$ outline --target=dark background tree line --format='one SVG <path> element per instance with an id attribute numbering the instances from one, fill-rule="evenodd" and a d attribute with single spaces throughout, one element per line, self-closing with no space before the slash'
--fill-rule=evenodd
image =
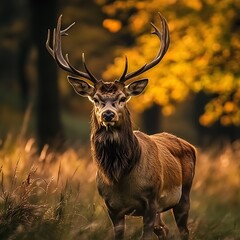
<path id="1" fill-rule="evenodd" d="M 36 134 L 40 150 L 46 144 L 55 148 L 61 147 L 66 139 L 71 138 L 73 133 L 80 138 L 84 135 L 87 139 L 88 133 L 85 129 L 88 125 L 89 113 L 89 106 L 84 100 L 78 99 L 68 87 L 65 73 L 58 70 L 54 62 L 45 49 L 45 44 L 48 28 L 54 29 L 59 13 L 64 13 L 63 24 L 68 25 L 73 22 L 78 22 L 71 31 L 68 39 L 64 39 L 63 50 L 69 53 L 74 65 L 81 68 L 81 53 L 85 52 L 90 66 L 96 75 L 114 79 L 118 72 L 122 70 L 123 61 L 113 61 L 115 56 L 128 54 L 130 59 L 134 59 L 140 48 L 152 51 L 152 43 L 141 41 L 141 36 L 150 35 L 149 21 L 155 21 L 155 13 L 159 10 L 169 19 L 170 27 L 176 25 L 175 30 L 170 33 L 174 36 L 171 45 L 179 45 L 182 39 L 187 36 L 189 23 L 184 23 L 185 18 L 180 16 L 187 16 L 190 21 L 200 21 L 195 15 L 221 11 L 222 4 L 213 6 L 206 1 L 197 1 L 200 5 L 192 6 L 187 3 L 176 3 L 169 7 L 167 3 L 157 5 L 153 11 L 151 4 L 144 1 L 132 5 L 123 1 L 67 1 L 35 1 L 29 0 L 19 2 L 11 0 L 0 4 L 2 12 L 0 22 L 1 34 L 0 45 L 1 59 L 0 106 L 2 115 L 0 133 L 2 138 L 13 129 L 19 130 L 25 111 L 34 103 L 30 113 L 37 118 L 31 118 L 26 136 Z M 195 86 L 197 81 L 202 81 L 198 76 L 183 88 L 176 82 L 176 91 L 183 95 L 189 92 L 183 100 L 173 99 L 166 103 L 161 102 L 162 91 L 156 90 L 157 95 L 156 100 L 150 99 L 146 104 L 142 102 L 143 109 L 135 110 L 133 105 L 133 113 L 138 124 L 145 132 L 152 133 L 167 129 L 198 144 L 203 145 L 217 139 L 227 139 L 233 141 L 239 138 L 239 126 L 233 122 L 228 123 L 226 115 L 221 122 L 221 117 L 207 126 L 203 126 L 199 120 L 209 102 L 222 94 L 222 92 L 214 91 L 211 81 L 216 84 L 221 84 L 221 81 L 217 82 L 213 72 L 212 80 L 208 72 L 210 82 L 197 91 L 192 90 Z M 172 72 L 167 70 L 171 64 L 181 69 L 181 65 L 176 65 L 176 61 L 171 54 L 157 71 L 165 71 L 164 75 L 153 72 L 149 73 L 150 81 L 154 82 L 151 88 L 157 87 L 164 82 L 171 82 Z M 239 10 L 239 6 L 232 1 L 229 5 L 225 6 L 233 16 L 229 22 L 230 34 L 239 32 L 239 19 L 234 17 Z M 225 107 L 232 115 L 236 106 L 231 110 L 231 102 L 239 103 L 233 99 L 237 90 L 231 88 L 232 99 L 228 99 L 229 104 Z M 239 86 L 239 71 L 229 67 L 234 76 L 235 85 Z M 220 62 L 211 62 L 217 68 L 222 64 L 222 69 L 227 69 L 223 63 L 230 57 L 226 54 L 226 59 L 222 58 Z M 228 46 L 229 39 L 220 34 L 224 38 L 220 41 Z M 180 50 L 174 55 L 185 53 L 188 49 Z M 161 79 L 157 81 L 151 79 L 154 74 Z M 218 106 L 212 105 L 212 116 Z M 182 20 L 184 32 L 178 27 Z M 209 49 L 214 48 L 214 43 L 209 42 Z M 115 31 L 114 26 L 120 26 L 118 31 Z M 181 38 L 176 37 L 178 30 Z M 218 31 L 227 31 L 224 27 Z M 193 69 L 195 62 L 191 59 Z M 192 42 L 197 46 L 200 42 Z M 238 55 L 233 54 L 237 61 Z M 141 103 L 141 96 L 137 101 Z M 165 75 L 170 75 L 169 80 Z M 172 117 L 167 116 L 172 112 Z M 220 50 L 215 54 L 221 54 Z M 105 72 L 108 63 L 110 65 Z M 228 72 L 222 72 L 222 76 Z M 79 127 L 79 133 L 75 132 Z M 144 59 L 147 57 L 142 53 Z M 150 95 L 147 90 L 146 95 Z"/>

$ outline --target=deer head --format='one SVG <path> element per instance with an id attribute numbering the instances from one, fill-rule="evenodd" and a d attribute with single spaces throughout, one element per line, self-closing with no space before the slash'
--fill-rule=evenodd
<path id="1" fill-rule="evenodd" d="M 77 70 L 70 62 L 67 54 L 63 57 L 61 45 L 61 36 L 68 36 L 67 32 L 75 23 L 72 24 L 64 30 L 61 30 L 61 23 L 62 15 L 60 15 L 57 25 L 53 32 L 53 43 L 51 48 L 49 44 L 50 38 L 50 30 L 48 30 L 48 35 L 46 43 L 46 48 L 55 60 L 59 67 L 68 72 L 79 77 L 68 76 L 68 81 L 73 87 L 76 93 L 84 97 L 88 97 L 90 101 L 94 103 L 94 110 L 99 124 L 106 127 L 108 129 L 109 126 L 116 127 L 121 125 L 123 114 L 127 101 L 133 96 L 137 96 L 143 92 L 148 83 L 148 79 L 135 80 L 126 86 L 126 82 L 131 79 L 136 77 L 150 69 L 159 63 L 167 51 L 169 46 L 170 39 L 169 38 L 169 30 L 165 18 L 159 14 L 162 27 L 162 33 L 152 22 L 151 24 L 154 30 L 152 33 L 158 37 L 161 43 L 161 46 L 155 58 L 150 62 L 133 72 L 128 73 L 128 61 L 126 57 L 124 70 L 120 78 L 112 82 L 105 82 L 96 78 L 89 70 L 86 64 L 84 54 L 82 54 L 82 59 L 85 72 Z"/>

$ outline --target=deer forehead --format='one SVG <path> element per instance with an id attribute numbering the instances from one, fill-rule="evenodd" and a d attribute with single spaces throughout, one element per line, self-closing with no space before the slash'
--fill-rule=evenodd
<path id="1" fill-rule="evenodd" d="M 102 82 L 101 84 L 97 84 L 95 87 L 96 90 L 95 95 L 96 96 L 101 100 L 112 99 L 113 101 L 116 100 L 124 94 L 124 84 L 123 84 L 116 82 L 108 82 L 104 83 Z"/>

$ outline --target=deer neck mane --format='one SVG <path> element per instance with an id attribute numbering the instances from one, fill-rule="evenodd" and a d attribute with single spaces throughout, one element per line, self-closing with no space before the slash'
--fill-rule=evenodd
<path id="1" fill-rule="evenodd" d="M 132 125 L 129 112 L 127 107 L 123 116 L 123 120 L 121 126 L 109 128 L 108 130 L 103 126 L 99 125 L 96 117 L 93 111 L 92 118 L 91 141 L 93 157 L 97 164 L 99 168 L 108 179 L 113 182 L 119 182 L 122 177 L 126 174 L 130 172 L 136 164 L 140 158 L 141 152 L 138 140 L 134 134 L 132 129 Z"/>

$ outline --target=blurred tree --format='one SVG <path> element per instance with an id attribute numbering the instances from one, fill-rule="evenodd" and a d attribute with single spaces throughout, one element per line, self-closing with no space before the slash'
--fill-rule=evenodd
<path id="1" fill-rule="evenodd" d="M 144 110 L 142 116 L 142 126 L 144 130 L 147 134 L 154 134 L 163 130 L 161 127 L 162 120 L 161 117 L 161 107 L 158 106 L 160 105 L 154 104 L 152 106 Z"/>
<path id="2" fill-rule="evenodd" d="M 27 107 L 29 103 L 29 101 L 30 89 L 28 76 L 26 70 L 26 66 L 30 52 L 32 48 L 32 42 L 30 37 L 28 33 L 19 40 L 19 44 L 18 63 L 18 76 L 21 93 L 21 97 L 23 102 L 23 107 L 25 111 Z"/>
<path id="3" fill-rule="evenodd" d="M 57 71 L 56 66 L 46 49 L 45 46 L 47 31 L 48 28 L 52 29 L 56 26 L 57 12 L 57 0 L 53 0 L 49 1 L 46 0 L 40 1 L 29 0 L 30 5 L 31 9 L 31 20 L 33 41 L 36 46 L 38 54 L 37 70 L 38 76 L 38 84 L 37 89 L 38 93 L 37 114 L 37 131 L 39 143 L 40 150 L 45 144 L 49 144 L 50 147 L 57 148 L 62 145 L 63 137 L 63 133 L 60 115 L 59 96 L 57 76 Z"/>
<path id="4" fill-rule="evenodd" d="M 240 19 L 239 15 L 240 7 L 240 2 L 233 0 L 225 0 L 219 1 L 215 0 L 177 1 L 162 1 L 150 0 L 114 1 L 98 0 L 99 4 L 103 4 L 103 11 L 107 14 L 112 21 L 116 21 L 116 17 L 121 19 L 123 12 L 131 11 L 131 15 L 127 19 L 127 24 L 129 32 L 136 38 L 136 42 L 132 48 L 126 47 L 122 49 L 122 56 L 115 59 L 114 64 L 109 66 L 107 70 L 104 74 L 105 78 L 116 77 L 120 76 L 123 66 L 123 55 L 128 55 L 129 61 L 130 71 L 138 68 L 151 60 L 157 52 L 159 45 L 157 38 L 149 34 L 150 28 L 149 22 L 152 21 L 158 25 L 158 21 L 157 11 L 160 11 L 166 18 L 169 24 L 171 40 L 172 43 L 168 52 L 159 66 L 146 73 L 146 75 L 150 80 L 149 87 L 140 100 L 136 99 L 131 102 L 137 110 L 141 111 L 155 103 L 162 106 L 162 112 L 165 116 L 174 113 L 175 103 L 185 100 L 191 91 L 197 93 L 201 91 L 208 95 L 212 96 L 206 104 L 203 112 L 199 119 L 200 124 L 204 126 L 210 126 L 217 122 L 222 125 L 227 126 L 233 125 L 240 126 L 240 74 L 239 70 L 240 54 Z M 127 26 L 121 25 L 123 29 Z M 108 26 L 108 30 L 113 30 Z"/>

